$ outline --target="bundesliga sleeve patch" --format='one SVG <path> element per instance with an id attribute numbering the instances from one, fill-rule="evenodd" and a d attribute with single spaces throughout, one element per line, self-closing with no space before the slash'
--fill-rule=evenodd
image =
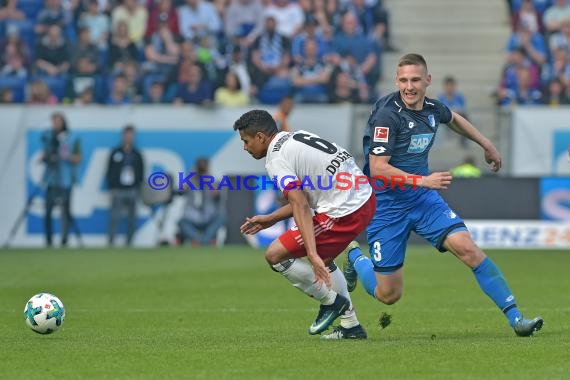
<path id="1" fill-rule="evenodd" d="M 373 141 L 376 142 L 381 142 L 385 143 L 388 142 L 389 134 L 389 128 L 385 127 L 380 127 L 376 126 L 374 129 L 374 134 Z"/>

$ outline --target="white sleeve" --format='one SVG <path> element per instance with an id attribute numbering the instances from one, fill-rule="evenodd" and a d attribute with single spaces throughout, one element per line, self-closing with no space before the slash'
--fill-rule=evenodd
<path id="1" fill-rule="evenodd" d="M 292 182 L 301 184 L 290 163 L 285 160 L 281 158 L 276 159 L 272 160 L 267 164 L 267 170 L 269 177 L 275 181 L 277 185 L 284 194 L 288 192 L 287 186 L 293 186 Z"/>

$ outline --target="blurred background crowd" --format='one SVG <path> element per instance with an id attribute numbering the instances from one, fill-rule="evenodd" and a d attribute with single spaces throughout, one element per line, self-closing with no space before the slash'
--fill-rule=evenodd
<path id="1" fill-rule="evenodd" d="M 512 32 L 506 47 L 507 56 L 497 93 L 498 102 L 500 106 L 543 104 L 551 105 L 570 104 L 570 5 L 567 0 L 508 0 L 511 13 Z"/>
<path id="2" fill-rule="evenodd" d="M 215 103 L 225 106 L 241 106 L 255 103 L 276 104 L 289 94 L 299 103 L 369 103 L 377 96 L 376 88 L 381 76 L 381 58 L 383 51 L 395 51 L 390 41 L 389 14 L 380 0 L 46 0 L 1 0 L 0 5 L 0 103 L 56 104 L 61 103 L 90 104 L 183 103 L 204 105 Z"/>

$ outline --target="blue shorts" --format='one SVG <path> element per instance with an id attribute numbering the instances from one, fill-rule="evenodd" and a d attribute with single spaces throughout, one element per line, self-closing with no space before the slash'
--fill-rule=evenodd
<path id="1" fill-rule="evenodd" d="M 381 199 L 378 203 L 377 209 L 373 219 L 367 229 L 367 235 L 370 255 L 374 264 L 375 271 L 388 274 L 392 273 L 402 267 L 404 262 L 407 243 L 411 230 L 428 241 L 441 252 L 447 251 L 443 246 L 443 242 L 448 235 L 454 232 L 467 230 L 463 220 L 457 215 L 452 210 L 436 191 L 427 191 L 412 203 L 408 202 L 399 204 L 396 200 L 384 204 L 388 207 L 383 208 Z"/>

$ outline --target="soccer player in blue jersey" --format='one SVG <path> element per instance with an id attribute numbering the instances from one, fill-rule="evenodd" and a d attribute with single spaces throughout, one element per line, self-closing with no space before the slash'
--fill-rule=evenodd
<path id="1" fill-rule="evenodd" d="M 367 235 L 371 258 L 364 256 L 356 242 L 351 243 L 346 249 L 348 253 L 344 271 L 350 291 L 354 290 L 358 278 L 363 284 L 367 292 L 381 302 L 389 305 L 399 301 L 403 292 L 403 267 L 407 241 L 411 231 L 415 231 L 441 252 L 449 251 L 470 268 L 484 293 L 499 307 L 518 336 L 530 336 L 543 326 L 543 318 L 525 319 L 519 311 L 514 297 L 501 271 L 491 259 L 475 244 L 461 218 L 450 209 L 436 190 L 447 189 L 453 179 L 449 172 L 428 172 L 428 153 L 433 144 L 436 131 L 440 124 L 446 124 L 453 130 L 478 144 L 483 148 L 486 161 L 496 173 L 501 167 L 501 156 L 491 141 L 482 135 L 471 123 L 436 100 L 425 97 L 426 89 L 432 83 L 425 59 L 419 54 L 407 54 L 400 59 L 397 70 L 396 81 L 399 90 L 380 99 L 376 102 L 370 116 L 363 142 L 365 161 L 364 171 L 373 181 L 377 199 L 377 209 L 374 217 L 367 229 Z M 400 186 L 395 182 L 403 182 L 405 186 Z"/>

